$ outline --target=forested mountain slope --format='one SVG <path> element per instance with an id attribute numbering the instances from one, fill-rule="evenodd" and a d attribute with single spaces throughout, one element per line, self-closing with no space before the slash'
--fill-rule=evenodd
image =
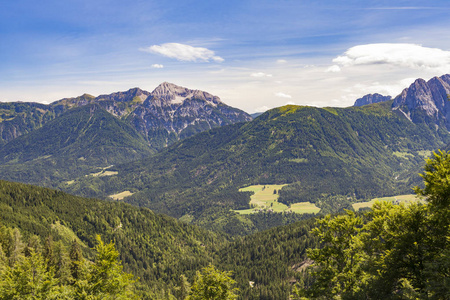
<path id="1" fill-rule="evenodd" d="M 127 204 L 76 197 L 59 191 L 11 182 L 0 181 L 0 218 L 3 225 L 19 228 L 24 236 L 37 235 L 44 241 L 50 234 L 55 242 L 61 240 L 68 245 L 75 239 L 79 242 L 86 256 L 91 257 L 92 253 L 91 249 L 96 243 L 96 235 L 100 234 L 105 242 L 113 240 L 127 272 L 131 272 L 136 276 L 141 278 L 141 283 L 147 285 L 151 290 L 170 289 L 176 284 L 179 275 L 185 274 L 191 278 L 197 270 L 211 262 L 213 258 L 213 253 L 226 241 L 223 237 L 211 232 L 179 222 L 172 218 L 154 213 L 148 209 L 142 208 L 137 208 Z"/>
<path id="2" fill-rule="evenodd" d="M 154 153 L 142 136 L 132 127 L 108 113 L 95 103 L 81 107 L 69 110 L 57 118 L 46 123 L 42 127 L 15 139 L 0 148 L 0 167 L 1 177 L 5 179 L 50 186 L 55 185 L 59 182 L 94 172 L 99 172 L 103 168 L 116 164 L 138 159 Z"/>
<path id="3" fill-rule="evenodd" d="M 126 272 L 131 272 L 140 279 L 141 289 L 156 297 L 168 292 L 175 293 L 174 287 L 179 284 L 179 276 L 183 274 L 191 281 L 196 271 L 210 263 L 223 270 L 232 271 L 240 289 L 240 299 L 260 299 L 261 295 L 266 299 L 280 299 L 289 294 L 293 278 L 301 278 L 301 274 L 295 271 L 294 265 L 299 266 L 305 258 L 305 248 L 316 246 L 316 238 L 311 236 L 309 232 L 313 225 L 314 220 L 308 220 L 231 241 L 222 235 L 180 222 L 170 217 L 153 213 L 150 209 L 134 207 L 128 204 L 76 197 L 59 191 L 29 185 L 0 181 L 0 224 L 12 228 L 19 228 L 26 239 L 36 234 L 43 245 L 47 244 L 49 235 L 54 243 L 62 242 L 68 249 L 75 239 L 81 247 L 85 257 L 92 259 L 94 254 L 91 248 L 96 244 L 96 235 L 100 234 L 104 242 L 114 241 Z M 254 282 L 254 287 L 250 287 L 249 281 Z"/>
<path id="4" fill-rule="evenodd" d="M 250 123 L 240 123 L 204 132 L 174 145 L 151 157 L 133 163 L 114 167 L 117 175 L 99 178 L 81 178 L 71 185 L 62 185 L 61 188 L 73 193 L 102 197 L 127 190 L 133 192 L 125 201 L 171 215 L 178 218 L 189 215 L 196 221 L 211 215 L 221 218 L 217 211 L 248 207 L 249 194 L 238 192 L 238 188 L 252 184 L 291 184 L 280 191 L 280 201 L 287 203 L 306 201 L 318 202 L 331 196 L 341 195 L 354 201 L 371 197 L 411 192 L 410 177 L 418 172 L 424 158 L 433 150 L 442 147 L 450 141 L 450 136 L 446 129 L 424 123 L 414 124 L 400 112 L 391 110 L 392 101 L 365 106 L 340 109 L 287 106 L 270 110 Z"/>

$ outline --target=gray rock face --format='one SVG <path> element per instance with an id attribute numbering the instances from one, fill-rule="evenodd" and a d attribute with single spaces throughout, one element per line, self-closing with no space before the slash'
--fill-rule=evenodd
<path id="1" fill-rule="evenodd" d="M 414 122 L 432 122 L 438 125 L 444 125 L 449 131 L 450 127 L 450 103 L 448 100 L 448 96 L 450 93 L 450 75 L 447 74 L 440 77 L 434 77 L 427 82 L 422 79 L 418 79 L 409 87 L 403 90 L 401 94 L 394 99 L 393 106 L 393 110 L 399 110 Z"/>
<path id="2" fill-rule="evenodd" d="M 372 94 L 370 94 L 363 96 L 363 97 L 356 100 L 353 106 L 360 106 L 377 103 L 391 100 L 391 96 L 384 96 L 380 94 L 376 93 Z"/>
<path id="3" fill-rule="evenodd" d="M 226 105 L 218 97 L 202 91 L 196 90 L 192 90 L 169 83 L 164 82 L 155 89 L 144 102 L 142 106 L 137 107 L 128 117 L 128 120 L 149 140 L 150 144 L 155 145 L 159 148 L 166 146 L 179 139 L 188 137 L 205 130 L 238 122 L 250 121 L 252 118 L 246 113 L 240 110 Z"/>

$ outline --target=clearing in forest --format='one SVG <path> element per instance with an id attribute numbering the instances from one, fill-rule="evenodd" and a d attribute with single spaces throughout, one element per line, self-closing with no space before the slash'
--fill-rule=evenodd
<path id="1" fill-rule="evenodd" d="M 320 209 L 313 204 L 308 202 L 304 202 L 292 204 L 289 208 L 287 205 L 278 202 L 278 191 L 283 187 L 287 185 L 285 184 L 281 185 L 255 185 L 246 187 L 239 190 L 239 191 L 244 192 L 250 191 L 255 193 L 251 197 L 250 205 L 254 208 L 242 210 L 234 210 L 241 214 L 249 214 L 257 212 L 263 210 L 270 210 L 274 212 L 285 212 L 289 211 L 300 214 L 305 213 L 317 213 Z"/>
<path id="2" fill-rule="evenodd" d="M 123 192 L 111 195 L 109 197 L 113 199 L 114 200 L 121 200 L 126 197 L 127 197 L 132 195 L 135 194 L 129 191 L 123 191 Z"/>
<path id="3" fill-rule="evenodd" d="M 361 208 L 365 208 L 367 207 L 371 208 L 375 201 L 388 201 L 396 203 L 407 203 L 415 201 L 422 201 L 414 194 L 405 194 L 407 195 L 402 195 L 387 197 L 375 198 L 370 201 L 365 202 L 361 202 L 352 204 L 353 207 L 355 211 L 357 211 Z"/>

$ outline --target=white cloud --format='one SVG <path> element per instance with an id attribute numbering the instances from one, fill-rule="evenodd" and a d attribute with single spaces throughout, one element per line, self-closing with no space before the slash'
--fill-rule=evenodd
<path id="1" fill-rule="evenodd" d="M 147 48 L 142 48 L 139 50 L 146 52 L 153 53 L 176 59 L 180 61 L 205 62 L 213 61 L 216 62 L 223 62 L 224 60 L 222 57 L 216 56 L 214 51 L 201 47 L 194 47 L 189 45 L 177 43 L 166 43 L 159 45 L 153 45 Z"/>
<path id="2" fill-rule="evenodd" d="M 264 112 L 270 109 L 268 106 L 261 106 L 263 107 L 259 107 L 255 109 L 255 112 Z"/>
<path id="3" fill-rule="evenodd" d="M 161 64 L 152 64 L 151 68 L 152 66 L 152 68 L 161 69 L 165 67 Z"/>
<path id="4" fill-rule="evenodd" d="M 287 60 L 282 59 L 278 59 L 277 62 L 277 63 L 282 64 L 287 63 Z"/>
<path id="5" fill-rule="evenodd" d="M 283 98 L 287 98 L 291 99 L 292 97 L 293 96 L 280 92 L 276 93 L 275 92 L 275 96 Z"/>
<path id="6" fill-rule="evenodd" d="M 253 73 L 249 76 L 254 77 L 260 78 L 265 77 L 273 77 L 273 75 L 272 74 L 268 74 L 261 72 L 256 72 L 258 73 Z"/>
<path id="7" fill-rule="evenodd" d="M 335 65 L 331 66 L 324 71 L 327 72 L 336 73 L 341 71 L 341 69 L 338 65 Z"/>
<path id="8" fill-rule="evenodd" d="M 373 65 L 386 64 L 413 69 L 450 69 L 450 51 L 446 51 L 436 48 L 429 48 L 414 44 L 399 43 L 397 44 L 381 43 L 379 44 L 374 44 L 360 45 L 350 48 L 341 56 L 336 57 L 333 61 L 335 63 L 344 66 L 367 65 Z"/>

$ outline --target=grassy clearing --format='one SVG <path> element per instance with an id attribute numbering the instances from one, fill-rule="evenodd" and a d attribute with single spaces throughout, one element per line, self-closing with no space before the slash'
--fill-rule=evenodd
<path id="1" fill-rule="evenodd" d="M 414 157 L 411 153 L 405 152 L 393 152 L 393 155 L 400 158 L 408 159 L 412 157 Z"/>
<path id="2" fill-rule="evenodd" d="M 110 171 L 106 170 L 113 166 L 107 166 L 109 167 L 102 168 L 99 172 L 95 173 L 92 173 L 86 176 L 100 177 L 105 176 L 111 176 L 116 175 L 119 173 L 116 171 Z"/>
<path id="3" fill-rule="evenodd" d="M 314 204 L 309 202 L 301 202 L 299 203 L 291 204 L 290 209 L 292 212 L 301 214 L 306 213 L 317 213 L 321 210 Z"/>
<path id="4" fill-rule="evenodd" d="M 355 211 L 357 211 L 361 208 L 372 207 L 372 206 L 375 202 L 376 201 L 383 201 L 398 202 L 407 203 L 415 201 L 422 201 L 414 194 L 408 194 L 406 195 L 401 195 L 389 197 L 375 198 L 370 201 L 364 202 L 355 203 L 352 205 Z"/>
<path id="5" fill-rule="evenodd" d="M 320 209 L 315 206 L 314 204 L 307 202 L 298 203 L 294 204 L 289 207 L 282 203 L 278 203 L 278 191 L 287 184 L 282 185 L 255 185 L 240 189 L 239 191 L 243 192 L 250 191 L 255 192 L 251 197 L 250 205 L 254 207 L 250 209 L 240 210 L 234 210 L 241 214 L 249 214 L 257 212 L 261 210 L 271 210 L 275 212 L 281 212 L 290 211 L 301 214 L 304 213 L 317 213 Z"/>
<path id="6" fill-rule="evenodd" d="M 107 197 L 109 197 L 113 199 L 114 200 L 121 200 L 126 197 L 133 195 L 135 193 L 133 193 L 129 191 L 123 191 L 123 192 L 116 194 L 114 194 Z"/>
<path id="7" fill-rule="evenodd" d="M 418 154 L 424 158 L 428 158 L 432 156 L 432 151 L 428 150 L 420 150 L 422 151 L 418 151 Z"/>

